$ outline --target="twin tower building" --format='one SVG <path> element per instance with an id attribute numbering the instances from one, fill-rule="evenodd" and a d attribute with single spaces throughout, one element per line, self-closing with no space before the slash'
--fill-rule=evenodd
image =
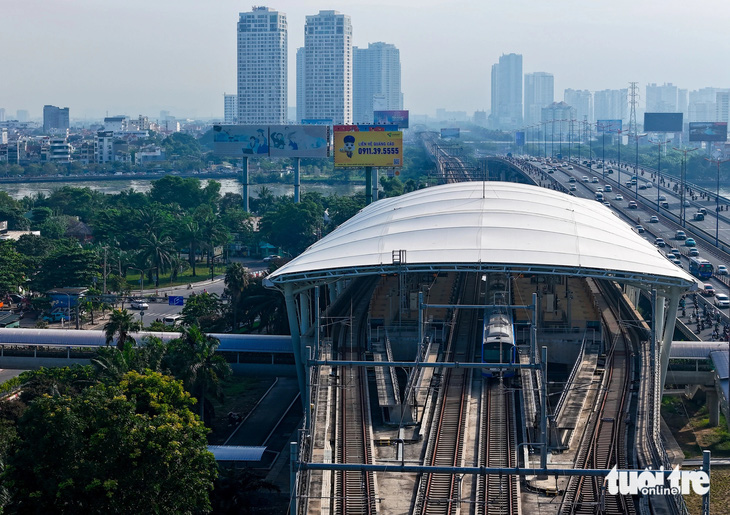
<path id="1" fill-rule="evenodd" d="M 306 16 L 304 47 L 298 49 L 296 55 L 296 122 L 300 123 L 304 120 L 328 121 L 335 124 L 373 123 L 373 110 L 400 110 L 404 107 L 401 89 L 401 70 L 399 50 L 393 45 L 380 42 L 370 43 L 366 49 L 352 46 L 352 26 L 350 17 L 333 10 L 324 10 L 315 15 Z M 288 30 L 286 14 L 264 7 L 254 7 L 251 12 L 240 13 L 237 31 L 238 37 L 237 98 L 226 97 L 226 123 L 253 124 L 284 124 L 292 120 L 288 113 Z"/>

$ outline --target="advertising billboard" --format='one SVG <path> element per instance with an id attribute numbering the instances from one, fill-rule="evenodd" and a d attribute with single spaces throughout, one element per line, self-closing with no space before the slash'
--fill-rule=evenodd
<path id="1" fill-rule="evenodd" d="M 408 128 L 409 126 L 409 110 L 388 110 L 380 111 L 376 110 L 374 113 L 374 119 L 373 123 L 376 125 L 396 125 L 399 129 Z"/>
<path id="2" fill-rule="evenodd" d="M 393 125 L 372 125 L 359 124 L 355 125 L 334 125 L 334 132 L 341 131 L 352 131 L 356 132 L 379 131 L 396 131 L 398 130 L 397 126 Z"/>
<path id="3" fill-rule="evenodd" d="M 332 125 L 334 121 L 330 118 L 331 119 L 303 119 L 302 118 L 301 123 L 307 125 Z"/>
<path id="4" fill-rule="evenodd" d="M 441 131 L 441 138 L 456 138 L 460 137 L 460 128 L 442 128 Z"/>
<path id="5" fill-rule="evenodd" d="M 683 129 L 683 113 L 644 113 L 644 130 L 648 132 L 681 132 Z"/>
<path id="6" fill-rule="evenodd" d="M 214 137 L 214 154 L 221 156 L 268 156 L 269 152 L 268 143 L 268 126 L 236 125 L 213 125 Z"/>
<path id="7" fill-rule="evenodd" d="M 622 120 L 608 119 L 599 120 L 596 121 L 596 129 L 598 133 L 616 132 L 622 130 Z"/>
<path id="8" fill-rule="evenodd" d="M 269 157 L 306 158 L 324 158 L 329 156 L 329 125 L 271 125 L 269 129 Z"/>
<path id="9" fill-rule="evenodd" d="M 327 144 L 329 135 L 329 127 L 325 125 L 264 125 L 260 126 L 252 125 L 214 125 L 214 154 L 219 156 L 252 157 L 285 157 L 289 158 L 304 157 L 329 157 L 329 148 Z"/>
<path id="10" fill-rule="evenodd" d="M 334 161 L 335 167 L 401 167 L 403 163 L 403 152 L 402 131 L 336 131 L 334 133 Z"/>
<path id="11" fill-rule="evenodd" d="M 525 132 L 523 131 L 519 131 L 515 132 L 515 142 L 516 146 L 524 146 L 525 144 Z"/>
<path id="12" fill-rule="evenodd" d="M 708 141 L 718 141 L 723 142 L 727 140 L 727 122 L 689 122 L 689 142 Z"/>

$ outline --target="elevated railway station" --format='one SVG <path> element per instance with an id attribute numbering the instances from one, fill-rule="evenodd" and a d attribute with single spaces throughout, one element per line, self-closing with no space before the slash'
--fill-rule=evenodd
<path id="1" fill-rule="evenodd" d="M 669 466 L 659 438 L 659 401 L 668 364 L 679 298 L 696 283 L 601 204 L 528 184 L 474 181 L 433 187 L 374 203 L 268 277 L 269 284 L 285 293 L 297 371 L 306 411 L 304 432 L 293 450 L 296 487 L 291 508 L 298 513 L 457 513 L 523 513 L 539 507 L 543 513 L 593 513 L 597 506 L 607 505 L 606 513 L 635 513 L 635 499 L 606 499 L 599 481 L 583 479 L 597 470 Z M 653 316 L 642 319 L 631 304 L 638 291 L 650 292 Z M 558 482 L 525 473 L 525 466 L 540 471 L 561 469 Z"/>

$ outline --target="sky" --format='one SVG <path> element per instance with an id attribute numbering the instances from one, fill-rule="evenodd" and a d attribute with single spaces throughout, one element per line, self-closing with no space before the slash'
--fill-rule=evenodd
<path id="1" fill-rule="evenodd" d="M 107 114 L 146 115 L 155 120 L 162 109 L 179 118 L 223 117 L 223 93 L 236 93 L 236 25 L 239 12 L 249 11 L 253 5 L 266 5 L 287 15 L 289 48 L 289 106 L 295 106 L 295 50 L 303 45 L 305 17 L 321 10 L 336 10 L 351 17 L 355 47 L 380 40 L 400 48 L 404 107 L 415 114 L 434 114 L 437 108 L 465 111 L 490 110 L 490 68 L 503 53 L 523 54 L 523 73 L 542 71 L 555 74 L 555 100 L 561 100 L 565 88 L 597 90 L 627 88 L 629 81 L 638 81 L 642 105 L 646 83 L 672 83 L 681 88 L 730 87 L 730 68 L 726 62 L 730 51 L 730 10 L 724 0 L 694 3 L 683 0 L 615 0 L 608 2 L 577 0 L 386 0 L 318 0 L 284 0 L 259 4 L 229 0 L 0 0 L 0 107 L 6 108 L 6 118 L 14 118 L 17 109 L 27 109 L 34 118 L 41 116 L 44 103 L 70 108 L 71 119 L 100 118 Z"/>

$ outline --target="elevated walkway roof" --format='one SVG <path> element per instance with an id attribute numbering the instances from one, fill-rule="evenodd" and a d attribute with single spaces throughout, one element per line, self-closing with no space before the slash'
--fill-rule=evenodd
<path id="1" fill-rule="evenodd" d="M 323 282 L 345 277 L 402 271 L 414 272 L 447 270 L 466 271 L 508 270 L 517 273 L 565 274 L 604 278 L 665 288 L 671 286 L 690 289 L 695 283 L 690 275 L 669 261 L 653 246 L 599 202 L 579 198 L 536 186 L 506 182 L 462 182 L 427 188 L 373 203 L 294 259 L 268 276 L 268 284 Z"/>

